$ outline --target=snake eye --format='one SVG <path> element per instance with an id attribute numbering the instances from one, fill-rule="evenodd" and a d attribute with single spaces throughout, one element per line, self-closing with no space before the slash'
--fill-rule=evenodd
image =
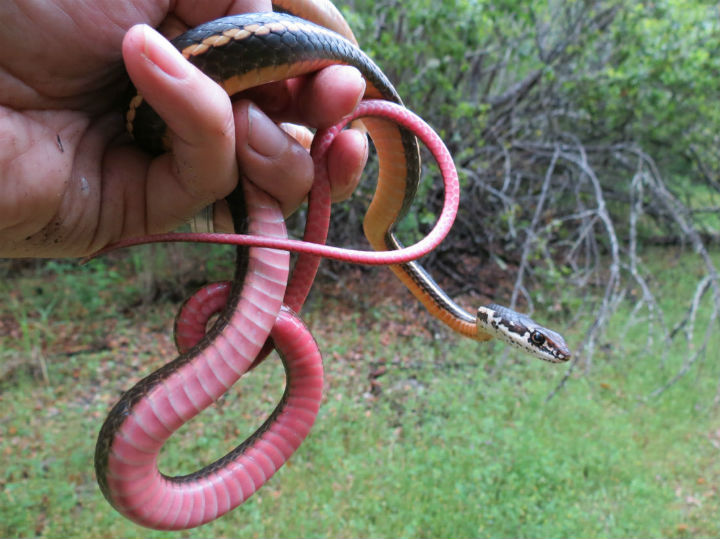
<path id="1" fill-rule="evenodd" d="M 544 344 L 546 340 L 546 338 L 543 334 L 543 333 L 537 330 L 536 330 L 531 333 L 530 338 L 531 342 L 535 345 L 540 346 Z"/>

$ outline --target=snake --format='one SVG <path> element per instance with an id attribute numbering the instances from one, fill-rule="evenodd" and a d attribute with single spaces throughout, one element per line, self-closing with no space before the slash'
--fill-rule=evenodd
<path id="1" fill-rule="evenodd" d="M 207 241 L 237 245 L 235 277 L 230 283 L 211 284 L 192 296 L 182 307 L 175 322 L 179 356 L 135 384 L 115 403 L 99 432 L 95 455 L 95 471 L 101 491 L 113 507 L 130 520 L 150 528 L 170 530 L 193 528 L 220 517 L 249 498 L 287 461 L 309 433 L 321 404 L 323 380 L 322 358 L 313 337 L 298 316 L 322 257 L 388 266 L 433 315 L 464 336 L 482 341 L 497 337 L 546 361 L 557 363 L 570 359 L 570 352 L 562 336 L 515 311 L 492 303 L 481 307 L 472 316 L 450 298 L 416 260 L 436 246 L 449 233 L 459 202 L 459 184 L 450 153 L 436 134 L 420 118 L 403 107 L 400 97 L 383 72 L 360 49 L 346 22 L 331 3 L 320 0 L 280 0 L 273 5 L 277 12 L 234 15 L 203 24 L 171 40 L 185 57 L 232 94 L 260 84 L 300 76 L 340 63 L 357 67 L 366 80 L 365 100 L 340 124 L 316 133 L 311 151 L 315 168 L 315 180 L 309 197 L 308 220 L 303 240 L 288 239 L 279 203 L 245 180 L 227 198 L 236 234 L 164 234 L 118 242 L 115 247 L 155 241 Z M 223 457 L 193 473 L 171 477 L 158 471 L 158 456 L 165 442 L 184 424 L 219 398 L 273 347 L 279 352 L 286 371 L 286 388 L 275 410 L 253 434 Z M 324 159 L 335 136 L 350 122 L 361 118 L 377 150 L 380 167 L 376 190 L 364 220 L 364 231 L 373 250 L 368 252 L 325 245 L 330 215 L 329 183 Z M 419 140 L 428 147 L 439 165 L 445 188 L 445 203 L 434 229 L 424 238 L 410 247 L 403 246 L 394 233 L 394 226 L 410 209 L 420 177 Z M 153 155 L 171 150 L 166 126 L 141 94 L 131 97 L 126 114 L 126 126 L 138 145 Z M 291 277 L 289 251 L 300 253 Z M 208 318 L 220 309 L 217 321 L 206 331 Z"/>

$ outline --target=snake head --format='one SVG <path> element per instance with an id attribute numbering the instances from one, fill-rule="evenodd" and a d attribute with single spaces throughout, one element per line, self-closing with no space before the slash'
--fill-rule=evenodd
<path id="1" fill-rule="evenodd" d="M 476 321 L 478 330 L 486 332 L 531 354 L 535 357 L 548 362 L 557 363 L 568 361 L 571 357 L 571 353 L 564 339 L 559 333 L 541 326 L 528 316 L 496 304 L 488 304 L 479 308 Z"/>

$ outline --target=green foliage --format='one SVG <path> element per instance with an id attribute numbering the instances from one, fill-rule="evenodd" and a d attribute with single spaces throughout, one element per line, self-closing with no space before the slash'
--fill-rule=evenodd
<path id="1" fill-rule="evenodd" d="M 685 175 L 686 158 L 693 148 L 705 158 L 712 157 L 713 165 L 717 166 L 717 134 L 720 130 L 720 109 L 716 106 L 720 96 L 717 81 L 720 70 L 720 19 L 716 2 L 707 1 L 662 0 L 653 2 L 620 2 L 617 15 L 607 32 L 581 51 L 575 62 L 565 69 L 563 84 L 567 98 L 583 110 L 590 125 L 590 136 L 600 136 L 612 140 L 636 140 L 675 174 Z"/>
<path id="2" fill-rule="evenodd" d="M 401 2 L 397 0 L 349 0 L 343 8 L 361 44 L 390 77 L 409 106 L 421 114 L 443 137 L 455 158 L 464 181 L 462 212 L 468 212 L 456 225 L 465 237 L 485 231 L 478 243 L 501 240 L 502 255 L 517 259 L 516 223 L 505 218 L 513 203 L 520 206 L 519 221 L 528 221 L 548 159 L 530 151 L 518 150 L 514 143 L 583 146 L 597 151 L 619 141 L 642 149 L 659 167 L 659 172 L 675 193 L 688 193 L 690 207 L 717 207 L 717 187 L 707 187 L 719 173 L 720 92 L 716 81 L 720 72 L 720 17 L 716 3 L 708 0 L 639 2 L 634 0 L 581 0 L 567 1 L 513 0 L 458 0 Z M 620 157 L 621 164 L 596 152 L 593 165 L 615 218 L 621 221 L 628 213 L 628 181 L 621 181 L 635 165 Z M 414 210 L 422 215 L 399 225 L 406 236 L 417 238 L 438 208 L 438 186 L 420 188 Z M 556 215 L 579 213 L 598 204 L 591 189 L 574 192 L 562 182 L 560 169 L 554 182 L 563 185 L 564 193 L 551 202 Z M 563 220 L 563 228 L 550 238 L 549 253 L 557 251 L 558 238 L 566 239 L 578 231 L 573 220 Z M 361 215 L 374 185 L 365 185 L 365 198 L 356 210 L 342 214 L 344 224 Z M 717 213 L 706 213 L 692 218 L 716 230 Z M 647 212 L 656 223 L 642 223 L 644 231 L 668 224 L 656 214 Z M 490 194 L 499 189 L 512 200 L 501 203 Z M 509 178 L 521 178 L 516 186 L 508 187 Z M 710 177 L 709 182 L 699 181 L 699 173 Z M 488 188 L 481 198 L 477 190 Z"/>
<path id="3" fill-rule="evenodd" d="M 406 104 L 430 121 L 453 150 L 465 148 L 467 144 L 480 145 L 488 106 L 485 100 L 491 90 L 497 89 L 487 77 L 502 62 L 513 63 L 513 76 L 519 78 L 540 64 L 531 46 L 509 47 L 504 51 L 503 46 L 527 34 L 531 20 L 527 2 L 517 0 L 502 2 L 457 0 L 440 2 L 429 0 L 414 1 L 410 4 L 397 1 L 355 0 L 352 4 L 351 23 L 364 49 L 383 69 L 397 87 Z"/>

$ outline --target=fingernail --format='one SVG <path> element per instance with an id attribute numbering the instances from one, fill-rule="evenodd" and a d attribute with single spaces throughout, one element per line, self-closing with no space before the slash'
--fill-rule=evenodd
<path id="1" fill-rule="evenodd" d="M 323 69 L 323 75 L 327 81 L 334 85 L 341 85 L 343 93 L 350 87 L 356 85 L 356 101 L 351 110 L 354 110 L 363 98 L 367 87 L 367 82 L 358 69 L 352 66 L 346 65 L 332 65 Z"/>
<path id="2" fill-rule="evenodd" d="M 191 68 L 191 66 L 173 45 L 148 25 L 143 25 L 143 55 L 153 64 L 165 73 L 172 77 L 180 79 L 187 76 Z"/>
<path id="3" fill-rule="evenodd" d="M 266 157 L 273 157 L 278 155 L 285 150 L 288 144 L 288 135 L 259 109 L 251 103 L 248 108 L 248 144 L 254 151 Z"/>
<path id="4" fill-rule="evenodd" d="M 357 187 L 364 173 L 365 167 L 367 163 L 369 155 L 369 145 L 368 138 L 366 134 L 358 131 L 353 131 L 357 133 L 356 137 L 360 137 L 363 145 L 364 151 L 363 166 L 356 173 L 346 198 L 348 198 Z"/>
<path id="5" fill-rule="evenodd" d="M 358 94 L 357 100 L 353 109 L 357 106 L 364 97 L 365 92 L 367 83 L 365 79 L 362 75 L 358 69 L 351 66 L 342 66 L 336 66 L 339 68 L 346 68 L 343 75 L 348 83 L 352 80 L 357 84 L 360 90 Z"/>

